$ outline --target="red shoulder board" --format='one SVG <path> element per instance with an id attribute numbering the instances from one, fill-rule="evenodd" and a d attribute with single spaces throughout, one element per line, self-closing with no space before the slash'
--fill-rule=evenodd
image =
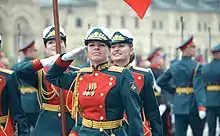
<path id="1" fill-rule="evenodd" d="M 4 87 L 5 87 L 6 81 L 5 77 L 1 75 L 0 76 L 0 96 L 1 94 L 1 93 Z"/>
<path id="2" fill-rule="evenodd" d="M 143 88 L 144 84 L 144 76 L 145 75 L 141 74 L 135 72 L 132 72 L 132 74 L 134 78 L 136 84 L 138 88 L 138 92 L 140 93 Z"/>

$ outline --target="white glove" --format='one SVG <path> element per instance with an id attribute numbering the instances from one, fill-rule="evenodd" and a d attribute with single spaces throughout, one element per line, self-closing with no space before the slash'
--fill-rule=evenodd
<path id="1" fill-rule="evenodd" d="M 155 90 L 159 93 L 161 93 L 161 87 L 157 85 L 157 83 L 153 73 L 151 69 L 148 71 L 152 74 L 153 80 L 153 86 Z"/>
<path id="2" fill-rule="evenodd" d="M 71 51 L 64 54 L 61 58 L 62 60 L 67 61 L 73 60 L 81 53 L 87 48 L 87 46 L 83 46 L 83 47 L 76 48 Z"/>
<path id="3" fill-rule="evenodd" d="M 160 105 L 159 106 L 160 115 L 161 117 L 166 110 L 167 106 L 164 104 L 162 104 Z"/>
<path id="4" fill-rule="evenodd" d="M 161 93 L 161 87 L 156 84 L 158 83 L 154 82 L 154 87 L 158 93 Z"/>
<path id="5" fill-rule="evenodd" d="M 61 54 L 57 54 L 55 55 L 44 59 L 40 59 L 41 65 L 44 67 L 49 67 L 53 65 L 53 64 L 57 59 L 60 55 Z"/>
<path id="6" fill-rule="evenodd" d="M 199 111 L 199 115 L 200 119 L 204 120 L 203 119 L 206 117 L 206 111 Z"/>

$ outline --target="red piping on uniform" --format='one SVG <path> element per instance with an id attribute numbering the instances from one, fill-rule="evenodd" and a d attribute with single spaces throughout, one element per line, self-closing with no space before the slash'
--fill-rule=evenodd
<path id="1" fill-rule="evenodd" d="M 56 59 L 56 64 L 62 67 L 67 67 L 73 62 L 71 61 L 64 61 L 60 58 L 62 57 L 58 57 L 57 61 Z"/>
<path id="2" fill-rule="evenodd" d="M 40 62 L 40 59 L 36 59 L 32 61 L 32 65 L 34 69 L 36 72 L 41 69 L 43 68 Z"/>

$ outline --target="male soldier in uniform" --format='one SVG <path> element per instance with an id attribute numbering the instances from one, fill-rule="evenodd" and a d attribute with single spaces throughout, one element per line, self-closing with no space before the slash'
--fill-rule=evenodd
<path id="1" fill-rule="evenodd" d="M 27 62 L 22 63 L 16 68 L 16 72 L 18 76 L 19 79 L 24 81 L 33 87 L 37 88 L 38 90 L 38 97 L 41 109 L 42 109 L 38 117 L 38 119 L 33 132 L 33 136 L 60 136 L 61 134 L 61 119 L 60 106 L 59 104 L 60 100 L 58 90 L 59 92 L 59 88 L 49 83 L 45 78 L 46 73 L 50 65 L 48 64 L 43 63 L 39 63 L 39 59 L 35 59 L 35 60 Z M 54 56 L 49 58 L 52 60 L 57 57 L 56 55 L 55 28 L 54 26 L 50 26 L 46 28 L 45 28 L 43 32 L 43 39 L 45 48 L 45 52 L 47 57 L 52 56 Z M 65 52 L 66 44 L 66 35 L 64 30 L 61 26 L 60 28 L 61 46 L 61 52 L 63 53 Z M 74 122 L 74 121 L 71 117 L 70 113 L 66 110 L 67 133 L 69 133 L 73 126 Z M 70 91 L 65 90 L 65 95 L 72 95 L 68 93 Z M 36 64 L 40 64 L 40 66 L 36 66 Z M 41 67 L 43 66 L 44 68 Z"/>
<path id="2" fill-rule="evenodd" d="M 143 104 L 143 119 L 144 131 L 144 136 L 163 136 L 163 126 L 159 112 L 158 106 L 155 95 L 154 94 L 154 84 L 155 80 L 153 74 L 150 69 L 141 68 L 136 66 L 129 66 L 135 58 L 134 54 L 133 45 L 133 40 L 134 38 L 130 31 L 126 29 L 118 29 L 120 30 L 115 30 L 111 39 L 112 39 L 111 52 L 111 63 L 116 66 L 124 67 L 128 67 L 130 71 L 131 71 L 138 88 L 139 94 L 140 97 Z M 149 129 L 148 125 L 148 121 L 149 121 L 151 129 Z"/>
<path id="3" fill-rule="evenodd" d="M 15 132 L 14 130 L 13 121 L 16 123 L 17 123 L 18 129 L 18 135 L 21 136 L 28 136 L 29 130 L 28 132 L 27 122 L 25 116 L 25 114 L 22 109 L 20 99 L 20 93 L 19 93 L 16 74 L 12 71 L 7 69 L 1 68 L 0 69 L 0 101 L 1 99 L 0 106 L 0 136 L 13 136 Z M 0 36 L 0 48 L 1 50 L 2 43 L 1 38 L 1 34 Z"/>
<path id="4" fill-rule="evenodd" d="M 28 119 L 28 124 L 30 131 L 33 130 L 34 127 L 38 117 L 40 111 L 39 102 L 38 104 L 37 94 L 38 90 L 35 88 L 27 84 L 25 81 L 21 80 L 20 79 L 20 83 L 19 87 L 21 94 L 21 99 L 22 107 L 25 113 L 26 113 L 27 121 Z M 12 70 L 16 70 L 17 67 L 22 63 L 27 62 L 36 58 L 37 56 L 37 50 L 35 44 L 35 40 L 34 40 L 30 42 L 18 51 L 21 52 L 24 54 L 24 59 L 19 63 L 15 64 L 12 68 Z"/>
<path id="5" fill-rule="evenodd" d="M 19 52 L 22 52 L 24 56 L 23 62 L 24 62 L 38 58 L 37 57 L 37 49 L 35 45 L 35 40 L 31 40 L 28 44 L 23 47 L 19 49 Z"/>
<path id="6" fill-rule="evenodd" d="M 213 60 L 211 62 L 204 66 L 203 71 L 204 78 L 206 87 L 206 99 L 207 113 L 207 117 L 206 119 L 208 123 L 209 131 L 209 136 L 216 136 L 216 127 L 217 121 L 216 123 L 217 117 L 220 117 L 220 77 L 220 72 L 218 68 L 220 68 L 220 44 L 218 44 L 218 45 L 212 48 L 211 51 L 213 56 Z"/>
<path id="7" fill-rule="evenodd" d="M 172 136 L 172 127 L 171 123 L 170 106 L 168 105 L 168 101 L 166 97 L 167 96 L 166 92 L 163 91 L 160 93 L 156 91 L 155 90 L 155 95 L 157 99 L 159 105 L 160 115 L 162 116 L 163 126 L 163 130 L 164 136 Z M 163 49 L 160 47 L 158 47 L 153 50 L 153 51 L 149 53 L 147 60 L 150 62 L 151 62 L 150 67 L 154 75 L 155 79 L 156 79 L 161 75 L 164 73 L 163 67 L 165 62 L 164 58 L 165 56 L 164 52 L 163 54 Z"/>
<path id="8" fill-rule="evenodd" d="M 192 58 L 195 54 L 196 50 L 195 49 L 195 45 L 193 41 L 193 35 L 189 39 L 177 48 L 181 50 L 183 55 L 181 60 L 176 62 L 162 75 L 158 79 L 158 84 L 161 88 L 174 94 L 173 101 L 173 111 L 175 115 L 175 126 L 176 130 L 175 135 L 180 136 L 186 136 L 187 128 L 190 123 L 194 136 L 203 136 L 203 125 L 202 120 L 206 117 L 205 99 L 205 95 L 204 82 L 202 76 L 202 67 L 194 60 Z M 168 83 L 172 79 L 175 87 L 173 87 Z"/>

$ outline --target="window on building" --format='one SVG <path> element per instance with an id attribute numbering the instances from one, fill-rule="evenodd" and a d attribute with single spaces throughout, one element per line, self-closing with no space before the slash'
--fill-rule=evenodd
<path id="1" fill-rule="evenodd" d="M 209 54 L 209 49 L 207 47 L 205 50 L 205 56 L 204 54 L 205 60 L 208 60 Z"/>
<path id="2" fill-rule="evenodd" d="M 82 19 L 80 18 L 76 18 L 76 28 L 81 28 L 82 26 Z"/>
<path id="3" fill-rule="evenodd" d="M 14 53 L 17 54 L 18 49 L 23 47 L 25 43 L 29 40 L 30 40 L 31 36 L 33 36 L 32 33 L 29 22 L 28 21 L 25 17 L 20 17 L 15 20 L 15 24 L 14 29 L 15 27 L 14 34 Z"/>
<path id="4" fill-rule="evenodd" d="M 163 29 L 163 22 L 161 21 L 159 21 L 159 28 L 162 29 Z"/>
<path id="5" fill-rule="evenodd" d="M 198 32 L 201 32 L 201 23 L 199 21 L 197 26 Z"/>
<path id="6" fill-rule="evenodd" d="M 169 46 L 168 50 L 169 49 L 167 52 L 168 52 L 168 56 L 172 56 L 172 46 Z M 165 57 L 165 59 L 166 59 L 166 58 Z"/>
<path id="7" fill-rule="evenodd" d="M 207 23 L 204 23 L 204 27 L 203 25 L 204 29 L 204 31 L 207 31 L 208 29 Z"/>
<path id="8" fill-rule="evenodd" d="M 138 17 L 134 17 L 135 24 L 135 28 L 139 28 L 140 26 L 139 22 L 139 18 Z"/>
<path id="9" fill-rule="evenodd" d="M 219 24 L 219 33 L 220 31 L 220 22 Z"/>
<path id="10" fill-rule="evenodd" d="M 177 32 L 180 28 L 180 23 L 177 21 L 175 25 Z"/>
<path id="11" fill-rule="evenodd" d="M 106 15 L 106 27 L 111 27 L 111 16 L 110 15 Z"/>
<path id="12" fill-rule="evenodd" d="M 201 49 L 202 48 L 198 48 L 197 50 L 197 54 L 202 54 Z"/>
<path id="13" fill-rule="evenodd" d="M 124 28 L 125 28 L 125 17 L 123 16 L 121 16 L 121 27 Z"/>
<path id="14" fill-rule="evenodd" d="M 156 21 L 154 20 L 152 20 L 152 29 L 156 29 Z"/>

